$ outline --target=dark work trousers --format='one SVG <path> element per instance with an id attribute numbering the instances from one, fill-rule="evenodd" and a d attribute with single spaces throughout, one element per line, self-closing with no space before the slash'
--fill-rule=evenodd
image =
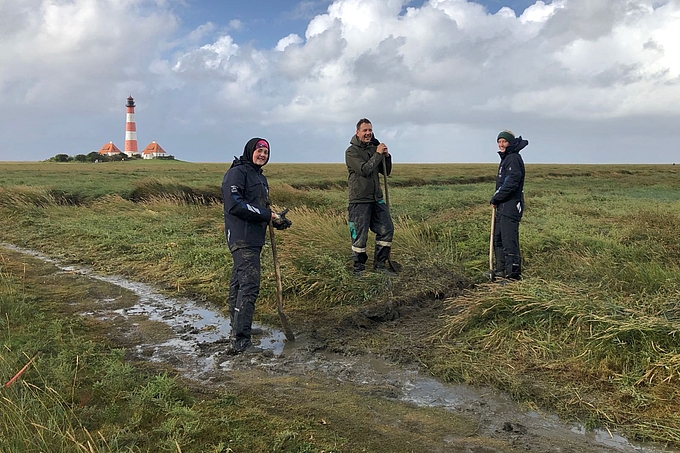
<path id="1" fill-rule="evenodd" d="M 365 264 L 368 257 L 366 250 L 369 230 L 376 234 L 375 242 L 374 261 L 374 266 L 384 266 L 386 261 L 389 257 L 391 248 L 394 230 L 393 223 L 387 206 L 382 199 L 380 202 L 364 203 L 350 203 L 348 208 L 349 216 L 349 225 L 352 244 L 352 250 L 354 266 L 354 271 L 361 271 L 365 269 Z"/>
<path id="2" fill-rule="evenodd" d="M 233 263 L 232 273 L 230 282 L 228 302 L 231 322 L 231 339 L 234 349 L 241 351 L 251 346 L 251 329 L 256 300 L 259 294 L 261 269 L 260 260 L 261 247 L 245 247 L 232 251 Z"/>
<path id="3" fill-rule="evenodd" d="M 496 273 L 512 279 L 521 279 L 521 258 L 519 244 L 519 220 L 513 219 L 507 216 L 496 214 L 494 233 L 494 252 L 496 256 Z"/>

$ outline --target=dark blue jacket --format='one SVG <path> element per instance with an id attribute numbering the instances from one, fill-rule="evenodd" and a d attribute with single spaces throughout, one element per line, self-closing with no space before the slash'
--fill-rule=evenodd
<path id="1" fill-rule="evenodd" d="M 524 148 L 528 145 L 528 141 L 519 136 L 509 145 L 503 153 L 498 153 L 501 159 L 496 180 L 496 190 L 491 200 L 491 204 L 497 206 L 497 213 L 517 220 L 521 220 L 524 210 L 524 200 L 523 189 L 525 177 L 525 169 L 523 160 L 519 153 Z"/>
<path id="2" fill-rule="evenodd" d="M 235 158 L 230 169 L 226 172 L 222 184 L 222 191 L 224 210 L 225 234 L 230 251 L 245 247 L 262 247 L 265 242 L 266 228 L 271 217 L 271 211 L 269 207 L 269 191 L 267 179 L 262 172 L 262 168 L 252 162 L 252 156 L 256 143 L 262 138 L 253 138 L 246 144 L 243 155 L 239 158 Z"/>

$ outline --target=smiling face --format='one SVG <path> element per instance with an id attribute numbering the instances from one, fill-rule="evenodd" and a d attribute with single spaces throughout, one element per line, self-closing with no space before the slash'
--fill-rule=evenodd
<path id="1" fill-rule="evenodd" d="M 500 138 L 497 140 L 499 151 L 503 153 L 505 152 L 507 147 L 509 146 L 509 142 L 505 139 L 504 138 Z"/>
<path id="2" fill-rule="evenodd" d="M 367 122 L 365 122 L 360 124 L 359 129 L 357 129 L 356 134 L 360 141 L 367 144 L 370 142 L 373 137 L 372 124 Z"/>
<path id="3" fill-rule="evenodd" d="M 269 156 L 269 149 L 265 147 L 259 147 L 254 150 L 252 160 L 255 165 L 262 166 L 266 164 L 268 160 Z"/>

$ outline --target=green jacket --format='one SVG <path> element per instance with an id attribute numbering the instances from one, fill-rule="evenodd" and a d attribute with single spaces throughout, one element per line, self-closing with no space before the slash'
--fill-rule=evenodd
<path id="1" fill-rule="evenodd" d="M 383 199 L 383 195 L 380 183 L 379 173 L 385 174 L 382 163 L 383 161 L 383 155 L 376 153 L 376 147 L 379 142 L 374 138 L 369 145 L 361 142 L 355 134 L 350 141 L 350 147 L 347 148 L 345 158 L 348 171 L 349 203 L 367 203 L 378 202 Z M 387 176 L 391 173 L 392 161 L 390 156 L 386 156 L 385 161 L 387 169 Z"/>

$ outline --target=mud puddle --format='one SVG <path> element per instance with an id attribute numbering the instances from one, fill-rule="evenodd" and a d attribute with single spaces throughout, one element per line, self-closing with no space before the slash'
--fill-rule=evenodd
<path id="1" fill-rule="evenodd" d="M 320 375 L 330 379 L 359 386 L 378 396 L 410 403 L 422 407 L 438 407 L 476 420 L 482 436 L 506 439 L 512 445 L 529 451 L 556 452 L 677 452 L 655 444 L 634 444 L 616 433 L 603 430 L 586 430 L 580 425 L 561 422 L 555 415 L 526 410 L 505 395 L 488 388 L 443 384 L 423 374 L 418 369 L 395 366 L 375 356 L 342 356 L 329 353 L 303 333 L 296 333 L 297 341 L 290 343 L 286 342 L 284 334 L 276 328 L 260 326 L 265 333 L 253 341 L 267 352 L 259 355 L 230 356 L 226 354 L 230 329 L 229 319 L 216 307 L 190 300 L 167 297 L 146 284 L 133 282 L 119 276 L 98 275 L 88 268 L 64 265 L 37 252 L 4 244 L 5 248 L 34 257 L 55 266 L 55 271 L 88 279 L 90 284 L 99 286 L 97 304 L 80 313 L 98 320 L 115 323 L 125 334 L 135 339 L 133 352 L 140 359 L 171 365 L 186 378 L 205 383 L 220 382 L 233 370 L 260 369 L 272 375 Z M 154 331 L 154 335 L 144 334 L 143 331 Z"/>

